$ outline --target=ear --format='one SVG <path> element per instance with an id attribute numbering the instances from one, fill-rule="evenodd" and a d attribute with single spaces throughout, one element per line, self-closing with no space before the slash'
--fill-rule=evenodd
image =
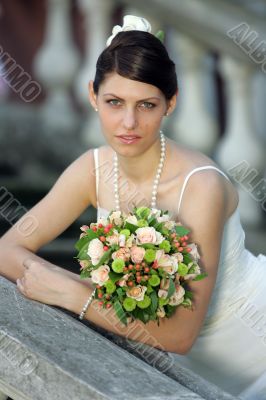
<path id="1" fill-rule="evenodd" d="M 170 115 L 174 110 L 176 106 L 177 100 L 178 91 L 177 93 L 176 91 L 176 95 L 175 93 L 169 101 L 168 99 L 167 105 L 167 109 L 166 111 L 167 115 Z"/>
<path id="2" fill-rule="evenodd" d="M 94 81 L 90 80 L 88 85 L 89 95 L 89 100 L 91 104 L 94 109 L 97 109 L 97 96 L 94 91 L 93 86 L 93 82 Z"/>

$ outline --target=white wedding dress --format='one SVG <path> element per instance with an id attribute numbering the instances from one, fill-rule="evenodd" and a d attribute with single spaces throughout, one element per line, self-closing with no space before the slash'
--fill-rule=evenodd
<path id="1" fill-rule="evenodd" d="M 257 258 L 245 248 L 245 234 L 240 222 L 239 209 L 237 208 L 226 222 L 224 228 L 220 258 L 216 283 L 205 321 L 197 339 L 188 355 L 174 355 L 182 365 L 192 370 L 226 391 L 242 399 L 257 400 L 266 400 L 266 256 L 260 254 Z M 99 174 L 98 149 L 94 150 L 96 178 L 97 208 L 97 218 L 106 217 L 110 211 L 100 207 L 98 200 Z M 213 166 L 205 166 L 191 170 L 184 181 L 179 200 L 179 210 L 186 185 L 191 175 L 203 169 L 214 169 L 229 179 L 223 172 Z"/>

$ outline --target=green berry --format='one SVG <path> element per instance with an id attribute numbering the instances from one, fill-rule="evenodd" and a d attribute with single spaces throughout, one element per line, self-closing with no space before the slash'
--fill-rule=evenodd
<path id="1" fill-rule="evenodd" d="M 136 300 L 132 298 L 128 297 L 126 298 L 125 298 L 123 302 L 123 306 L 125 310 L 131 312 L 129 311 L 133 311 L 136 307 Z"/>
<path id="2" fill-rule="evenodd" d="M 171 246 L 169 241 L 168 240 L 164 240 L 163 242 L 159 244 L 159 248 L 165 250 L 166 254 L 167 253 L 171 250 Z"/>
<path id="3" fill-rule="evenodd" d="M 188 269 L 189 269 L 187 265 L 183 263 L 179 263 L 178 266 L 178 272 L 180 276 L 184 276 L 188 273 Z"/>
<path id="4" fill-rule="evenodd" d="M 116 285 L 110 280 L 106 281 L 108 282 L 105 282 L 104 286 L 106 287 L 106 291 L 109 295 L 110 294 L 114 293 L 116 289 Z"/>
<path id="5" fill-rule="evenodd" d="M 145 252 L 144 258 L 146 262 L 147 261 L 149 263 L 153 262 L 155 260 L 156 254 L 155 250 L 151 249 L 147 249 Z"/>
<path id="6" fill-rule="evenodd" d="M 158 275 L 153 275 L 149 278 L 148 282 L 150 285 L 151 286 L 158 286 L 160 283 L 160 279 Z"/>
<path id="7" fill-rule="evenodd" d="M 122 273 L 125 266 L 125 264 L 124 260 L 120 259 L 115 259 L 112 263 L 112 268 L 114 272 L 118 273 Z"/>
<path id="8" fill-rule="evenodd" d="M 144 299 L 140 301 L 137 301 L 137 306 L 142 309 L 144 309 L 148 307 L 149 307 L 149 306 L 151 303 L 151 298 L 149 296 L 145 295 L 144 294 Z"/>
<path id="9" fill-rule="evenodd" d="M 138 227 L 147 227 L 149 225 L 147 221 L 143 219 L 139 219 L 137 223 Z"/>
<path id="10" fill-rule="evenodd" d="M 169 300 L 170 299 L 159 298 L 159 306 L 163 306 L 167 304 L 168 304 Z"/>

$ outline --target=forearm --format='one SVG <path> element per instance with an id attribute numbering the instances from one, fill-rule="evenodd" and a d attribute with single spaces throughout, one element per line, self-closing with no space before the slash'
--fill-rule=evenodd
<path id="1" fill-rule="evenodd" d="M 23 265 L 23 261 L 29 258 L 32 260 L 37 261 L 49 267 L 57 268 L 63 270 L 65 274 L 74 279 L 80 282 L 80 277 L 79 275 L 60 267 L 55 265 L 39 256 L 27 249 L 23 247 L 16 245 L 7 244 L 0 241 L 0 275 L 1 275 L 14 282 L 19 278 L 23 276 L 25 269 Z M 82 282 L 85 283 L 85 281 Z"/>

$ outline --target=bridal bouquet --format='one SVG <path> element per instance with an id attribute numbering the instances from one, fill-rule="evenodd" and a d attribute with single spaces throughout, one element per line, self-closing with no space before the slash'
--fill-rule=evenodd
<path id="1" fill-rule="evenodd" d="M 187 288 L 187 280 L 200 280 L 207 275 L 202 273 L 198 264 L 199 256 L 196 244 L 189 242 L 189 230 L 180 224 L 171 220 L 167 211 L 152 209 L 145 207 L 135 207 L 132 213 L 126 215 L 118 211 L 112 211 L 106 219 L 102 219 L 97 223 L 91 223 L 90 226 L 84 225 L 80 228 L 82 232 L 75 246 L 78 251 L 76 258 L 80 262 L 81 278 L 90 278 L 96 289 L 94 298 L 98 300 L 100 306 L 107 308 L 113 307 L 119 319 L 126 325 L 129 320 L 138 319 L 145 323 L 151 320 L 156 320 L 159 325 L 159 318 L 170 317 L 178 306 L 192 307 L 192 294 Z"/>

